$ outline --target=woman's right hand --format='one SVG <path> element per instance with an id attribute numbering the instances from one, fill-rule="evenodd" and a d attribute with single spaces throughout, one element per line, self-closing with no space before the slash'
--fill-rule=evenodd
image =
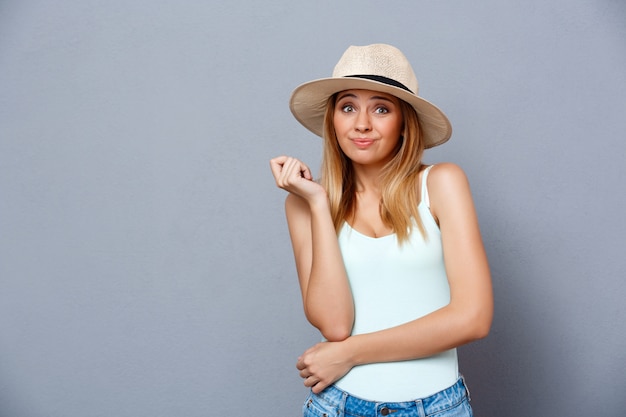
<path id="1" fill-rule="evenodd" d="M 277 185 L 280 188 L 297 195 L 310 202 L 317 197 L 325 196 L 325 191 L 321 185 L 314 181 L 310 170 L 307 165 L 295 158 L 287 156 L 280 156 L 270 160 L 270 166 Z"/>

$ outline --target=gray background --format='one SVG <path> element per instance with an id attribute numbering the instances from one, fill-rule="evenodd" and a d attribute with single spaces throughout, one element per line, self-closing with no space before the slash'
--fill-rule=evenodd
<path id="1" fill-rule="evenodd" d="M 626 405 L 625 247 L 626 243 L 626 5 L 622 0 L 345 2 L 84 0 L 36 1 L 0 1 L 0 417 L 169 416 L 298 416 L 305 391 L 293 367 L 299 353 L 319 339 L 303 317 L 282 206 L 285 193 L 274 186 L 267 160 L 283 152 L 302 158 L 318 171 L 321 142 L 298 125 L 287 110 L 288 94 L 300 82 L 328 75 L 347 45 L 386 42 L 400 47 L 412 61 L 422 85 L 420 93 L 447 111 L 456 132 L 449 143 L 426 154 L 427 162 L 452 161 L 464 167 L 471 181 L 495 282 L 496 314 L 490 338 L 460 349 L 461 367 L 471 386 L 477 416 L 623 416 Z"/>

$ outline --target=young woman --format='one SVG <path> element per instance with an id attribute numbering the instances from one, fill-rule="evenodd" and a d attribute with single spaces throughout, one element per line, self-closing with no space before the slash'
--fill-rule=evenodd
<path id="1" fill-rule="evenodd" d="M 311 392 L 304 405 L 304 416 L 431 416 L 472 416 L 468 391 L 459 373 L 456 347 L 487 336 L 493 316 L 491 278 L 468 182 L 463 171 L 453 164 L 422 165 L 423 150 L 443 143 L 452 135 L 449 121 L 438 108 L 418 96 L 418 82 L 405 56 L 393 46 L 377 44 L 348 48 L 336 66 L 332 77 L 301 84 L 292 94 L 290 108 L 298 121 L 325 140 L 320 183 L 314 181 L 310 170 L 302 161 L 283 155 L 269 162 L 278 187 L 288 191 L 285 207 L 306 317 L 322 333 L 323 341 L 308 349 L 297 361 L 297 370 Z"/>

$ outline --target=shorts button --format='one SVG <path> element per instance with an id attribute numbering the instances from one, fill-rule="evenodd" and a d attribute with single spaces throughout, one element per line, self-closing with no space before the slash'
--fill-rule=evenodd
<path id="1" fill-rule="evenodd" d="M 390 414 L 390 410 L 386 407 L 383 407 L 380 411 L 380 412 L 382 416 L 386 416 Z"/>

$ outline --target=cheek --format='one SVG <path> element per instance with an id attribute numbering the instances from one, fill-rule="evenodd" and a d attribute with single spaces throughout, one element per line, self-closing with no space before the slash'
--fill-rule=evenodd
<path id="1" fill-rule="evenodd" d="M 403 124 L 402 120 L 398 120 L 394 125 L 394 127 L 392 128 L 394 136 L 398 137 L 402 136 L 403 132 Z"/>
<path id="2" fill-rule="evenodd" d="M 382 130 L 385 134 L 385 135 L 391 138 L 399 138 L 402 134 L 402 123 L 398 121 L 390 121 L 380 126 L 381 132 Z"/>
<path id="3" fill-rule="evenodd" d="M 338 134 L 341 132 L 345 131 L 346 125 L 346 123 L 345 118 L 340 115 L 335 114 L 333 118 L 333 126 L 336 133 Z"/>

